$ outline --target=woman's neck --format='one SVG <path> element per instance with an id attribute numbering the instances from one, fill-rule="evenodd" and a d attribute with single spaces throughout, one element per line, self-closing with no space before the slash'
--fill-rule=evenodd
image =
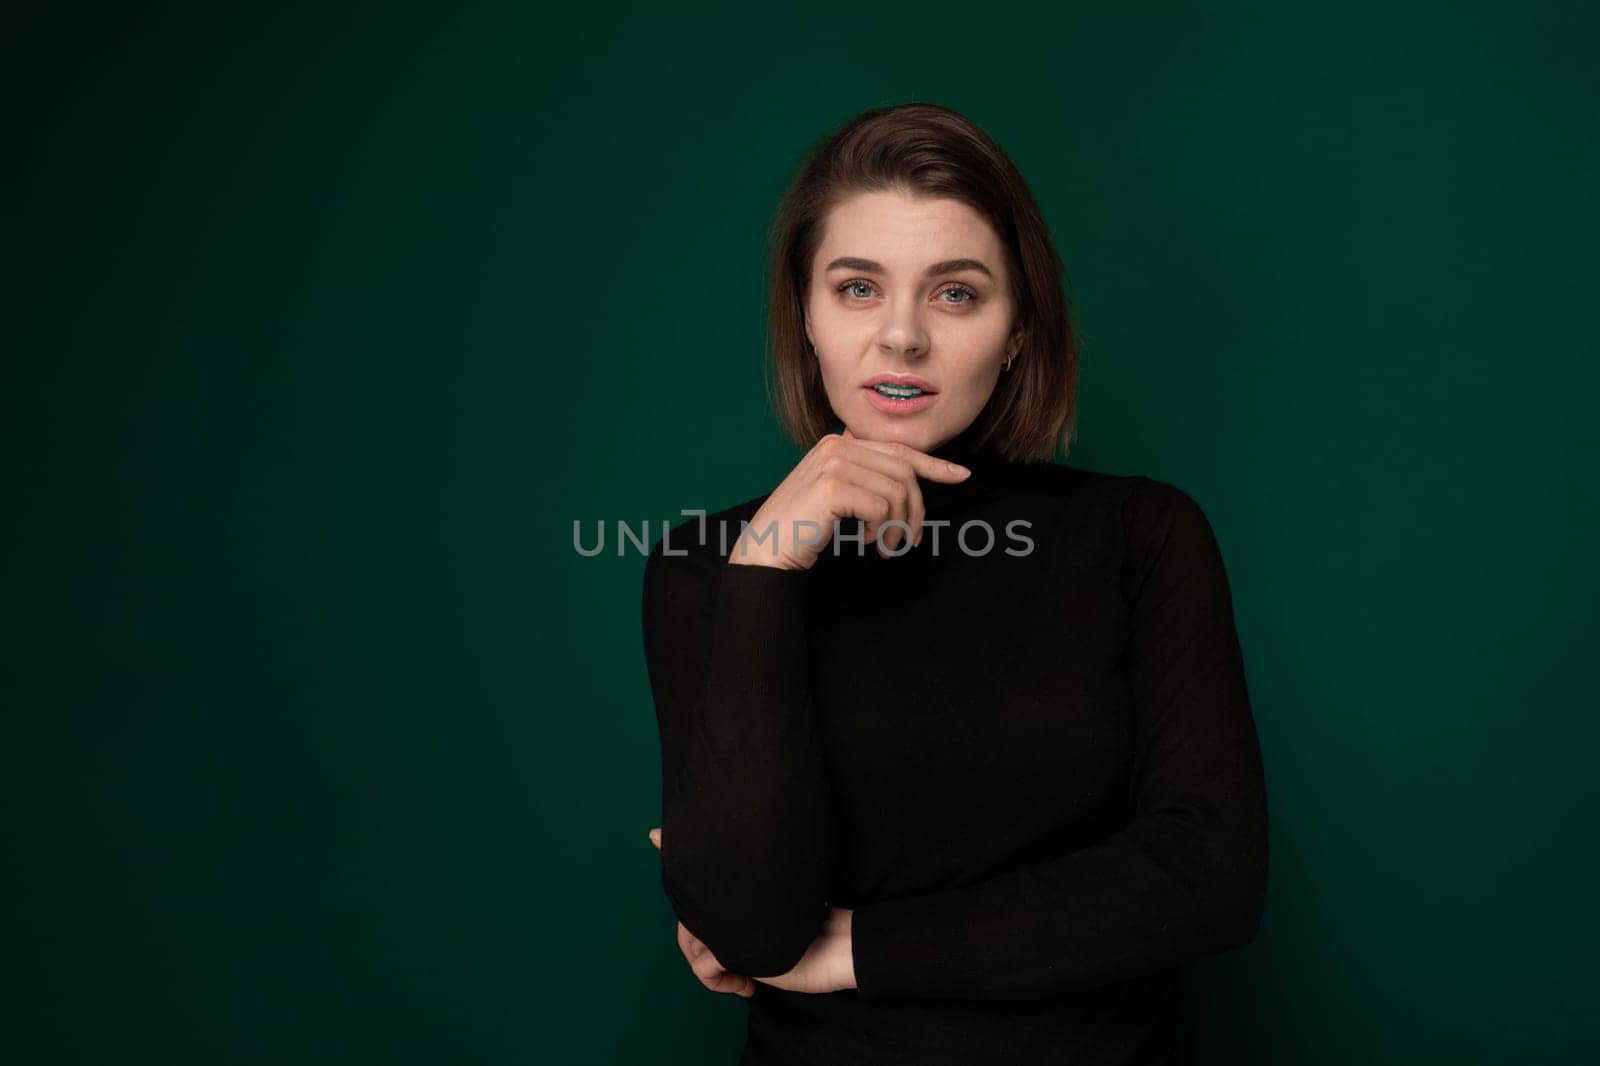
<path id="1" fill-rule="evenodd" d="M 988 469 L 1004 461 L 994 447 L 992 440 L 979 444 L 980 425 L 983 420 L 980 416 L 954 436 L 929 451 L 931 455 L 972 468 L 975 473 L 982 469 Z"/>

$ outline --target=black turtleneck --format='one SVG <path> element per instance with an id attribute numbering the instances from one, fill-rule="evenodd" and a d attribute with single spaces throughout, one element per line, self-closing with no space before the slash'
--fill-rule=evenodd
<path id="1" fill-rule="evenodd" d="M 921 544 L 892 559 L 842 536 L 806 572 L 727 563 L 728 549 L 767 496 L 676 525 L 646 559 L 642 630 L 663 755 L 662 882 L 674 912 L 729 970 L 758 978 L 788 972 L 817 936 L 830 905 L 852 909 L 855 990 L 809 995 L 756 984 L 743 1063 L 806 1063 L 1158 1063 L 1175 1056 L 1181 967 L 1197 958 L 1248 944 L 1258 929 L 1268 876 L 1265 781 L 1222 555 L 1200 505 L 1170 483 L 1055 464 L 1010 462 L 976 441 L 975 424 L 932 453 L 973 467 L 961 484 L 921 481 L 929 527 Z"/>

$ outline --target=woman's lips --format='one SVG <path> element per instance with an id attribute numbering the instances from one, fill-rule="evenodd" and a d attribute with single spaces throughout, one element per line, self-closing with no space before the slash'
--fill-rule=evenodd
<path id="1" fill-rule="evenodd" d="M 938 391 L 929 382 L 913 375 L 903 375 L 899 376 L 888 373 L 880 373 L 870 378 L 863 384 L 868 387 L 880 385 L 890 385 L 906 387 L 913 387 L 929 393 L 934 393 Z"/>
<path id="2" fill-rule="evenodd" d="M 879 410 L 891 414 L 910 414 L 926 409 L 936 401 L 938 393 L 926 392 L 907 398 L 896 398 L 884 395 L 871 386 L 866 386 L 864 390 L 870 403 Z"/>

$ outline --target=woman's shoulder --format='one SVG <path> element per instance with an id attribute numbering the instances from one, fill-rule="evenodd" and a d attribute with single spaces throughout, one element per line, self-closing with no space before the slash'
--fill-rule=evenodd
<path id="1" fill-rule="evenodd" d="M 1118 475 L 1096 473 L 1089 475 L 1109 507 L 1113 507 L 1125 549 L 1125 557 L 1137 572 L 1146 570 L 1160 558 L 1179 568 L 1199 568 L 1220 566 L 1221 549 L 1216 531 L 1206 511 L 1192 493 L 1173 481 L 1142 474 Z"/>
<path id="2" fill-rule="evenodd" d="M 1147 485 L 1166 486 L 1142 474 L 1121 474 L 1072 463 L 1056 461 L 1047 463 L 1031 463 L 1015 467 L 1017 483 L 1023 492 L 1037 495 L 1061 506 L 1078 511 L 1101 511 L 1111 514 L 1118 514 L 1139 494 L 1146 491 L 1161 492 L 1161 488 L 1147 489 Z"/>
<path id="3" fill-rule="evenodd" d="M 1131 545 L 1158 546 L 1175 533 L 1183 539 L 1206 541 L 1213 538 L 1211 525 L 1202 506 L 1191 493 L 1175 482 L 1141 473 L 1116 473 L 1068 463 L 1055 463 L 1052 469 L 1034 469 L 1025 480 L 1031 489 L 1046 498 L 1066 516 L 1071 516 L 1071 526 L 1081 529 L 1088 523 Z"/>
<path id="4" fill-rule="evenodd" d="M 1043 469 L 1044 463 L 1034 476 L 1034 482 L 1063 497 L 1126 511 L 1145 513 L 1185 506 L 1199 507 L 1191 495 L 1175 483 L 1139 473 L 1115 473 L 1067 463 L 1054 463 L 1049 470 Z"/>

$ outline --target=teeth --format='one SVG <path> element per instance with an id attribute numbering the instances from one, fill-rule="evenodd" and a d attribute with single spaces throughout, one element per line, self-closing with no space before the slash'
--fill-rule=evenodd
<path id="1" fill-rule="evenodd" d="M 884 383 L 880 383 L 872 387 L 881 394 L 894 398 L 908 398 L 923 394 L 923 390 L 913 386 L 901 386 Z"/>

